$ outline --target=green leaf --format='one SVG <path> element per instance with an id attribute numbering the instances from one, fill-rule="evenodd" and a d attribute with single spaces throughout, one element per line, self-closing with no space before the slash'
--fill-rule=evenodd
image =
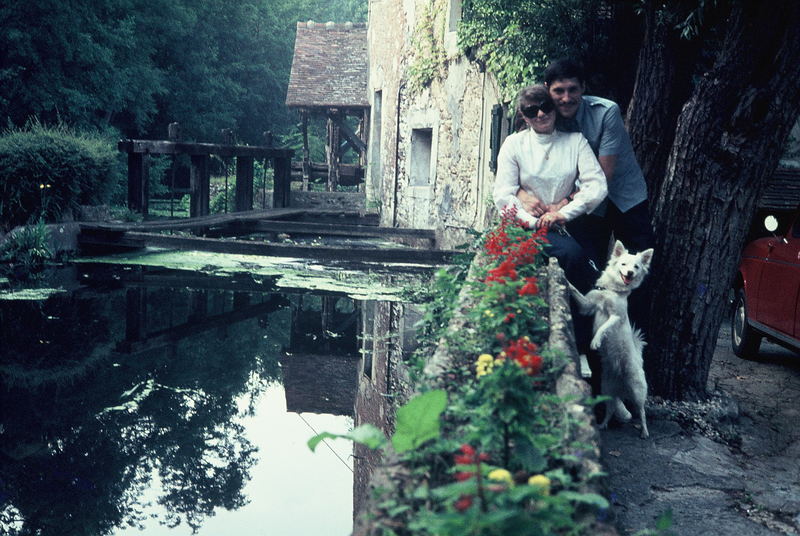
<path id="1" fill-rule="evenodd" d="M 671 527 L 673 522 L 673 514 L 671 509 L 667 509 L 657 520 L 656 525 L 656 529 L 659 531 L 665 531 Z"/>
<path id="2" fill-rule="evenodd" d="M 319 443 L 327 439 L 340 439 L 338 438 L 348 439 L 366 446 L 371 449 L 375 449 L 381 447 L 386 443 L 386 439 L 382 431 L 378 428 L 371 424 L 362 424 L 346 434 L 335 434 L 328 432 L 321 433 L 311 438 L 307 443 L 308 446 L 313 453 Z"/>
<path id="3" fill-rule="evenodd" d="M 352 430 L 347 436 L 349 438 L 356 442 L 364 445 L 371 449 L 375 449 L 384 445 L 387 440 L 382 430 L 371 424 L 367 423 L 359 426 Z"/>
<path id="4" fill-rule="evenodd" d="M 307 443 L 308 446 L 311 451 L 314 452 L 318 444 L 326 439 L 333 439 L 346 437 L 344 435 L 329 433 L 331 432 L 323 432 L 311 438 Z"/>
<path id="5" fill-rule="evenodd" d="M 531 473 L 536 473 L 545 469 L 548 464 L 540 449 L 533 445 L 531 441 L 526 438 L 520 438 L 517 442 L 514 451 L 515 457 L 526 470 Z"/>
<path id="6" fill-rule="evenodd" d="M 392 438 L 392 444 L 398 453 L 406 452 L 417 447 L 426 441 L 440 436 L 440 424 L 439 419 L 447 404 L 447 396 L 445 390 L 435 390 L 419 395 L 397 410 L 397 416 L 396 431 Z"/>
<path id="7" fill-rule="evenodd" d="M 580 493 L 568 491 L 563 491 L 558 494 L 559 497 L 567 499 L 571 501 L 576 502 L 593 505 L 601 509 L 605 509 L 610 507 L 609 502 L 603 497 L 597 494 L 589 493 Z"/>

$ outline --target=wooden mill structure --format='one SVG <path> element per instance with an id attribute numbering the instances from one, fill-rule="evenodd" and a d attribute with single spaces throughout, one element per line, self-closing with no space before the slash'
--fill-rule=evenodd
<path id="1" fill-rule="evenodd" d="M 364 23 L 317 23 L 311 21 L 298 23 L 293 61 L 285 105 L 299 110 L 301 117 L 303 144 L 302 161 L 293 165 L 293 170 L 302 176 L 303 190 L 309 190 L 311 182 L 324 180 L 327 192 L 336 192 L 339 186 L 359 185 L 359 190 L 363 191 L 364 168 L 366 164 L 367 130 L 369 115 L 369 105 L 367 97 L 367 29 Z M 309 147 L 309 121 L 318 118 L 326 119 L 326 163 L 312 162 Z M 342 157 L 348 147 L 358 155 L 358 163 L 342 164 Z"/>

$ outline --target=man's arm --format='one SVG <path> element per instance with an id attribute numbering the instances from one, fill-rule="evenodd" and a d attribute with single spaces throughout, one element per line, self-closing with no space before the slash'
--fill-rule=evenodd
<path id="1" fill-rule="evenodd" d="M 610 183 L 613 177 L 616 165 L 617 159 L 617 155 L 608 155 L 604 156 L 599 156 L 598 159 L 600 166 L 602 169 L 606 178 L 607 183 L 611 184 Z"/>
<path id="2" fill-rule="evenodd" d="M 602 121 L 603 123 L 603 130 L 598 151 L 598 160 L 609 184 L 613 178 L 618 156 L 622 148 L 622 140 L 628 134 L 624 126 L 624 122 L 620 111 L 618 105 L 614 104 L 605 111 Z"/>
<path id="3" fill-rule="evenodd" d="M 534 216 L 538 217 L 548 211 L 548 207 L 543 203 L 534 195 L 519 187 L 516 196 L 523 206 L 525 210 Z"/>

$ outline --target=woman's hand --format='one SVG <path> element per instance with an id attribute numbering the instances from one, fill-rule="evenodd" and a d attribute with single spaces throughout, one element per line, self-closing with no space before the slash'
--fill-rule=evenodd
<path id="1" fill-rule="evenodd" d="M 547 210 L 544 212 L 556 212 L 558 211 L 565 206 L 570 202 L 569 198 L 565 198 L 559 202 L 552 204 L 546 206 Z"/>
<path id="2" fill-rule="evenodd" d="M 527 212 L 536 217 L 539 217 L 548 211 L 548 206 L 543 203 L 534 195 L 529 193 L 521 188 L 517 192 L 516 196 L 521 202 L 523 207 Z"/>
<path id="3" fill-rule="evenodd" d="M 536 225 L 537 229 L 543 228 L 548 229 L 554 225 L 560 225 L 566 223 L 566 218 L 559 212 L 555 211 L 551 211 L 544 214 L 537 220 Z"/>

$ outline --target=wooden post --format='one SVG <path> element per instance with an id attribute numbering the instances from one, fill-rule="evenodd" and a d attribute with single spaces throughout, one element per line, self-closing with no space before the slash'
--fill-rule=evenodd
<path id="1" fill-rule="evenodd" d="M 333 120 L 333 116 L 339 112 L 330 110 L 327 121 L 327 136 L 326 153 L 328 169 L 327 191 L 332 192 L 336 191 L 338 187 L 339 177 L 339 171 L 340 151 L 339 147 L 340 141 L 340 135 L 338 123 Z"/>
<path id="2" fill-rule="evenodd" d="M 291 170 L 291 157 L 275 157 L 273 166 L 274 174 L 273 203 L 273 208 L 284 208 L 290 206 Z"/>
<path id="3" fill-rule="evenodd" d="M 145 153 L 138 153 L 128 152 L 128 206 L 129 210 L 140 213 L 145 217 L 148 213 L 148 205 L 149 193 L 148 180 L 149 156 Z"/>
<path id="4" fill-rule="evenodd" d="M 309 121 L 308 112 L 304 111 L 302 113 L 302 132 L 303 142 L 302 165 L 302 191 L 309 191 L 309 180 L 311 173 L 311 169 L 310 154 L 308 136 L 308 123 Z"/>
<path id="5" fill-rule="evenodd" d="M 210 185 L 209 162 L 209 155 L 205 154 L 191 156 L 190 183 L 190 217 L 195 217 L 208 215 L 210 211 Z"/>
<path id="6" fill-rule="evenodd" d="M 253 192 L 254 170 L 254 161 L 253 157 L 248 157 L 238 156 L 236 159 L 236 181 L 235 204 L 235 211 L 247 211 L 253 209 Z"/>

